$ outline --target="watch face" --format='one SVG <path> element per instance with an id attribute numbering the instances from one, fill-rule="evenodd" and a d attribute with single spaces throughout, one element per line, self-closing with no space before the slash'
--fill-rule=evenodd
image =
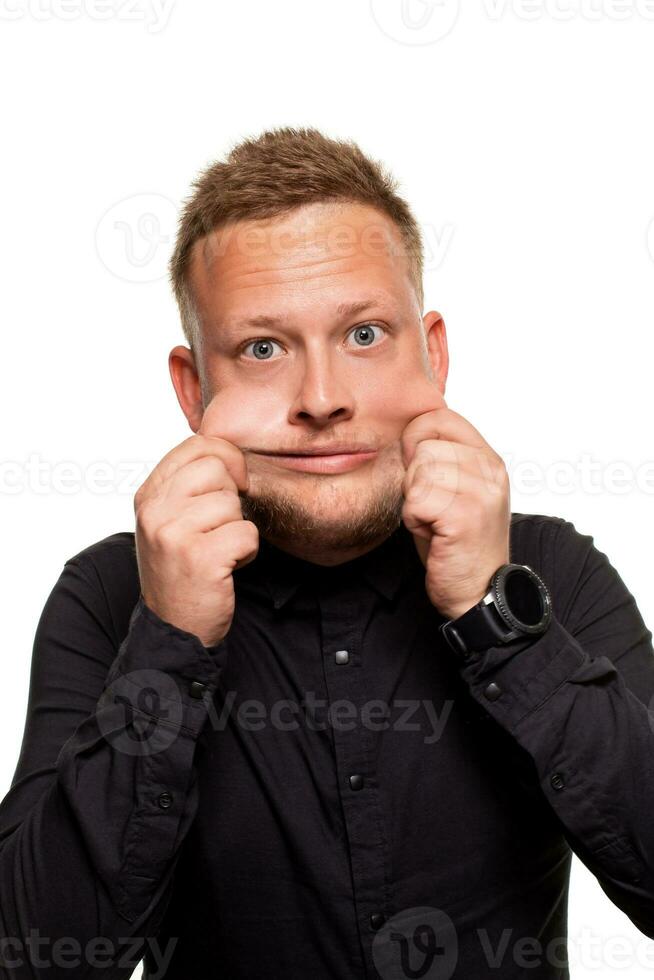
<path id="1" fill-rule="evenodd" d="M 551 601 L 547 588 L 535 571 L 528 566 L 511 563 L 498 570 L 494 588 L 497 607 L 507 625 L 522 632 L 537 633 L 545 629 L 551 619 Z"/>
<path id="2" fill-rule="evenodd" d="M 532 579 L 519 570 L 513 570 L 508 573 L 504 583 L 505 599 L 512 614 L 522 623 L 529 626 L 537 625 L 543 617 L 544 607 L 540 591 Z"/>

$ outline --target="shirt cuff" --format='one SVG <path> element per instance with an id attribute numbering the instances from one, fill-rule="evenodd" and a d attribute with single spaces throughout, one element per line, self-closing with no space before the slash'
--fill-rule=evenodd
<path id="1" fill-rule="evenodd" d="M 591 657 L 553 615 L 547 630 L 536 637 L 522 637 L 507 644 L 494 646 L 473 655 L 465 662 L 461 662 L 460 673 L 469 686 L 470 692 L 483 709 L 508 730 L 513 732 L 524 718 L 542 705 L 566 682 L 574 679 L 580 670 L 582 675 Z M 610 662 L 605 658 L 601 658 L 612 669 Z"/>
<path id="2" fill-rule="evenodd" d="M 141 594 L 131 614 L 128 630 L 105 681 L 103 703 L 107 698 L 110 689 L 116 699 L 129 704 L 137 715 L 156 720 L 164 728 L 172 728 L 194 736 L 198 734 L 206 719 L 222 670 L 226 664 L 229 649 L 227 637 L 213 646 L 205 647 L 197 636 L 163 620 L 147 606 Z"/>

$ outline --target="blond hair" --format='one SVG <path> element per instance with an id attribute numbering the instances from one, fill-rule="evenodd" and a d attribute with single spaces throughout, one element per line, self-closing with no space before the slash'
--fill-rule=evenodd
<path id="1" fill-rule="evenodd" d="M 280 127 L 243 140 L 232 148 L 224 161 L 213 162 L 193 182 L 194 191 L 184 203 L 180 216 L 176 241 L 169 268 L 171 284 L 179 310 L 184 334 L 192 350 L 200 341 L 200 325 L 188 280 L 190 256 L 195 243 L 228 222 L 276 217 L 306 204 L 325 201 L 353 202 L 370 205 L 389 217 L 397 225 L 408 260 L 421 311 L 423 303 L 423 244 L 419 226 L 407 202 L 396 193 L 397 182 L 381 163 L 364 155 L 355 142 L 330 138 L 314 128 Z"/>

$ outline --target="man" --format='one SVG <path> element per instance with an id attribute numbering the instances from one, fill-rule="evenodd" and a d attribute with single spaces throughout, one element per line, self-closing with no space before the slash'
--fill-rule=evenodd
<path id="1" fill-rule="evenodd" d="M 0 807 L 0 905 L 5 977 L 101 977 L 128 977 L 142 955 L 148 978 L 396 978 L 566 977 L 567 888 L 572 850 L 593 870 L 602 888 L 647 936 L 654 937 L 654 733 L 648 708 L 654 689 L 654 649 L 633 596 L 591 538 L 560 517 L 511 513 L 504 463 L 474 426 L 444 403 L 448 358 L 444 319 L 435 311 L 422 315 L 422 257 L 418 225 L 388 174 L 353 143 L 332 140 L 315 130 L 282 128 L 243 142 L 201 175 L 183 212 L 170 270 L 187 342 L 170 351 L 169 367 L 177 398 L 194 434 L 162 458 L 135 495 L 136 528 L 98 541 L 67 561 L 37 625 L 24 742 L 11 788 Z"/>

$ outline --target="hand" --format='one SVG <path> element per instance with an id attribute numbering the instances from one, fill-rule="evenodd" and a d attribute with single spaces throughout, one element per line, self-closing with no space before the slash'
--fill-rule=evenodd
<path id="1" fill-rule="evenodd" d="M 249 480 L 243 452 L 235 445 L 224 438 L 196 433 L 171 450 L 158 464 L 137 491 L 134 500 L 136 519 L 135 537 L 141 592 L 146 605 L 163 620 L 198 637 L 205 647 L 213 646 L 222 640 L 230 628 L 235 608 L 235 596 L 232 571 L 256 557 L 259 544 L 258 530 L 254 522 L 243 520 L 238 490 L 248 491 Z"/>
<path id="2" fill-rule="evenodd" d="M 406 426 L 401 438 L 401 450 L 406 472 L 402 489 L 405 500 L 401 517 L 413 536 L 418 553 L 426 569 L 425 585 L 431 602 L 446 619 L 455 619 L 480 601 L 487 592 L 491 577 L 501 565 L 509 562 L 510 504 L 509 478 L 503 460 L 466 419 L 444 405 L 416 416 Z"/>

